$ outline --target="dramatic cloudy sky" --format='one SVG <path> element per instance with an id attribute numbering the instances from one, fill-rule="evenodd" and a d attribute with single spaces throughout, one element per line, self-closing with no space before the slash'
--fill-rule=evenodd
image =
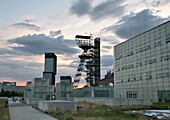
<path id="1" fill-rule="evenodd" d="M 164 22 L 170 20 L 170 0 L 26 0 L 1 0 L 0 3 L 0 75 L 0 81 L 16 81 L 21 84 L 36 77 L 42 77 L 44 58 L 44 52 L 54 52 L 58 57 L 58 66 L 57 83 L 60 75 L 69 75 L 73 77 L 76 72 L 76 68 L 79 60 L 77 56 L 83 51 L 78 48 L 74 40 L 75 34 L 87 34 L 85 35 L 93 34 L 94 37 L 101 37 L 101 44 L 102 76 L 109 70 L 113 70 L 113 46 L 138 34 Z"/>

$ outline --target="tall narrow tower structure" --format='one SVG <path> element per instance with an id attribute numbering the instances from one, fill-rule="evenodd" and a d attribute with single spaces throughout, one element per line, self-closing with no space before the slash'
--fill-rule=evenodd
<path id="1" fill-rule="evenodd" d="M 82 49 L 83 49 L 83 52 L 80 56 L 79 54 L 80 62 L 78 66 L 74 81 L 74 87 L 77 87 L 82 77 L 83 78 L 86 80 L 87 85 L 93 86 L 97 86 L 99 82 L 100 78 L 100 38 L 95 38 L 94 40 L 92 36 L 75 35 L 75 40 L 78 46 Z M 83 74 L 84 73 L 86 74 Z"/>
<path id="2" fill-rule="evenodd" d="M 49 85 L 55 85 L 55 80 L 56 70 L 57 56 L 53 53 L 45 53 L 45 63 L 43 75 L 43 78 L 49 79 Z"/>
<path id="3" fill-rule="evenodd" d="M 95 56 L 94 58 L 95 62 L 95 66 L 94 64 L 95 68 L 95 85 L 99 85 L 100 77 L 100 38 L 98 37 L 94 39 L 94 48 Z"/>

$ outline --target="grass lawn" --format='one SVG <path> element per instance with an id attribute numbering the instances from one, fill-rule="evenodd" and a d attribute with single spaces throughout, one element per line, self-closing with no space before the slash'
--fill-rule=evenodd
<path id="1" fill-rule="evenodd" d="M 8 106 L 5 105 L 5 104 L 7 101 L 8 100 L 0 99 L 0 120 L 10 120 L 9 117 L 9 111 Z"/>
<path id="2" fill-rule="evenodd" d="M 155 120 L 154 118 L 148 117 L 141 114 L 128 114 L 124 113 L 124 111 L 133 110 L 138 110 L 159 109 L 170 109 L 170 103 L 162 104 L 155 104 L 151 106 L 126 106 L 114 107 L 103 105 L 98 105 L 90 103 L 84 102 L 79 102 L 78 106 L 80 106 L 82 107 L 80 111 L 80 112 L 71 111 L 57 110 L 53 111 L 53 110 L 48 111 L 48 115 L 49 114 L 59 119 L 60 120 Z"/>

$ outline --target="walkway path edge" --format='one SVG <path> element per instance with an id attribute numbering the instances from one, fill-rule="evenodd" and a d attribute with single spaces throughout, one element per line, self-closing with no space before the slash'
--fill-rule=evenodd
<path id="1" fill-rule="evenodd" d="M 18 102 L 20 101 L 13 102 L 12 99 L 8 99 L 9 108 L 10 120 L 59 120 L 42 112 L 33 108 L 31 107 L 33 106 L 29 106 L 23 103 Z"/>

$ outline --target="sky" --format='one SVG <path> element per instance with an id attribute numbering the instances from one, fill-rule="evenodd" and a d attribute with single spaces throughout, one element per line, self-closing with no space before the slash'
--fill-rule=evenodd
<path id="1" fill-rule="evenodd" d="M 57 71 L 56 82 L 59 82 L 59 77 L 63 75 L 68 75 L 74 78 L 79 61 L 78 54 L 79 56 L 82 52 L 75 42 L 75 35 L 93 35 L 93 37 L 101 37 L 101 73 L 102 77 L 105 75 L 107 70 L 114 70 L 114 61 L 113 46 L 114 46 L 130 38 L 154 27 L 166 21 L 170 20 L 170 0 L 0 0 L 0 17 L 1 15 L 0 24 L 0 81 L 8 81 L 17 82 L 17 85 L 22 85 L 36 77 L 41 77 L 44 69 L 44 52 L 54 52 L 57 56 Z"/>

